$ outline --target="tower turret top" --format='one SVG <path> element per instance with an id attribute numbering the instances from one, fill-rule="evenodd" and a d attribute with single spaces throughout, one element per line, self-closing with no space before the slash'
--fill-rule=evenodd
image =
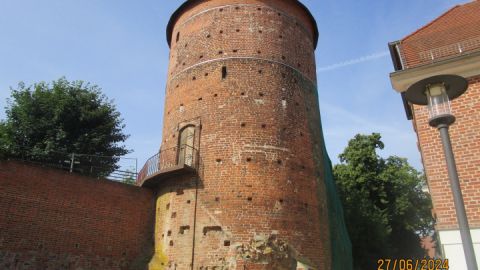
<path id="1" fill-rule="evenodd" d="M 306 6 L 297 0 L 242 0 L 209 0 L 213 2 L 219 3 L 217 6 L 227 5 L 242 4 L 261 4 L 265 5 L 271 4 L 276 7 L 275 3 L 284 3 L 283 6 L 290 4 L 295 5 L 305 12 L 306 18 L 305 22 L 311 25 L 305 25 L 305 27 L 312 29 L 314 48 L 316 48 L 318 41 L 319 33 L 316 21 L 312 14 Z M 187 0 L 173 13 L 168 23 L 166 32 L 168 45 L 171 46 L 172 35 L 175 24 L 184 13 L 198 5 L 206 2 L 210 2 L 207 0 Z M 289 9 L 282 9 L 282 12 L 289 13 Z"/>

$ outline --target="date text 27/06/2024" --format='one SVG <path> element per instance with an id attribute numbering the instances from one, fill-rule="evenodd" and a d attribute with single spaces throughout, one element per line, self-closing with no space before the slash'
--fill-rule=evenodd
<path id="1" fill-rule="evenodd" d="M 379 259 L 377 262 L 378 267 L 377 270 L 418 270 L 416 269 L 425 270 L 449 270 L 448 259 Z"/>

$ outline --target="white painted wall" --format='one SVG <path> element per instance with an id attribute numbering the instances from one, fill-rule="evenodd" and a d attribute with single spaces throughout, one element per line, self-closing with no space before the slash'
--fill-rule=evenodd
<path id="1" fill-rule="evenodd" d="M 439 236 L 442 247 L 445 257 L 449 262 L 450 269 L 455 270 L 468 270 L 466 264 L 461 238 L 460 231 L 458 230 L 449 230 L 447 231 L 439 231 Z M 480 270 L 480 229 L 472 229 L 471 233 L 474 246 L 478 267 Z"/>

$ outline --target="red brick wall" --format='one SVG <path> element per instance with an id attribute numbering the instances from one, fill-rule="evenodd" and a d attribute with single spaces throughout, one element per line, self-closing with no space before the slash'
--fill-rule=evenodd
<path id="1" fill-rule="evenodd" d="M 480 228 L 480 76 L 469 79 L 469 88 L 465 94 L 452 102 L 452 110 L 457 119 L 455 124 L 450 127 L 450 133 L 461 185 L 470 226 Z M 428 125 L 428 114 L 426 106 L 414 106 L 414 125 L 417 131 L 420 148 L 437 218 L 438 229 L 454 229 L 458 228 L 454 206 L 441 142 L 439 132 Z"/>
<path id="2" fill-rule="evenodd" d="M 236 265 L 236 246 L 248 243 L 256 236 L 275 234 L 290 245 L 296 258 L 318 269 L 330 269 L 330 249 L 325 188 L 323 178 L 320 121 L 315 70 L 313 28 L 306 12 L 293 1 L 216 0 L 202 2 L 181 14 L 172 34 L 171 56 L 166 96 L 162 149 L 167 149 L 177 145 L 180 128 L 189 122 L 200 127 L 196 146 L 200 154 L 202 166 L 198 181 L 199 187 L 197 194 L 194 179 L 189 177 L 162 184 L 158 191 L 157 223 L 156 243 L 170 263 L 182 269 L 189 267 L 194 252 L 194 269 L 202 269 Z M 184 234 L 180 233 L 180 226 L 190 226 L 190 230 Z M 227 75 L 222 79 L 222 67 L 226 67 Z M 182 193 L 175 192 L 183 184 Z"/>
<path id="3" fill-rule="evenodd" d="M 90 178 L 53 169 L 15 162 L 0 162 L 0 269 L 144 269 L 153 251 L 152 231 L 153 227 L 154 200 L 153 193 L 149 190 L 110 181 Z"/>

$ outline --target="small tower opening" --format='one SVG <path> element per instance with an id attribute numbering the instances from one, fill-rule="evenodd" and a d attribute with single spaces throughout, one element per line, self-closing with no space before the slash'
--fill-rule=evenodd
<path id="1" fill-rule="evenodd" d="M 224 66 L 222 68 L 222 79 L 226 79 L 227 75 L 227 68 L 228 67 Z"/>

